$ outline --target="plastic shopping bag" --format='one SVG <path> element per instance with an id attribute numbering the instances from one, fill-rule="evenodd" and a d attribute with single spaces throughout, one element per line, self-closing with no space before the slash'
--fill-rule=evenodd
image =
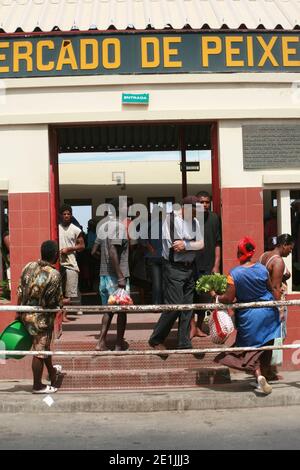
<path id="1" fill-rule="evenodd" d="M 271 366 L 275 366 L 282 365 L 283 359 L 283 350 L 280 350 L 276 349 L 272 351 L 272 353 Z M 280 338 L 276 338 L 274 341 L 274 346 L 281 346 L 283 345 L 283 341 L 281 337 Z"/>
<path id="2" fill-rule="evenodd" d="M 208 321 L 211 339 L 214 344 L 220 344 L 224 343 L 229 336 L 234 330 L 234 326 L 231 318 L 227 311 L 223 310 L 217 310 L 215 309 L 210 316 Z"/>
<path id="3" fill-rule="evenodd" d="M 134 303 L 133 302 L 130 296 L 126 290 L 121 288 L 118 288 L 114 293 L 109 296 L 108 303 L 110 305 L 131 305 Z"/>
<path id="4" fill-rule="evenodd" d="M 272 351 L 271 366 L 277 366 L 282 365 L 283 361 L 283 350 L 281 349 L 275 349 Z M 274 346 L 283 346 L 283 342 L 286 336 L 286 324 L 285 320 L 281 322 L 281 336 L 277 338 L 275 338 L 274 342 Z"/>

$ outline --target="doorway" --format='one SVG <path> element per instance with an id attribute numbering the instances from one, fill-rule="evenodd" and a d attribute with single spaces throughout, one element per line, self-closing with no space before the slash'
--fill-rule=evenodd
<path id="1" fill-rule="evenodd" d="M 265 251 L 273 250 L 276 245 L 278 236 L 282 234 L 287 234 L 292 235 L 295 245 L 292 253 L 284 260 L 287 267 L 291 274 L 291 278 L 287 282 L 289 288 L 289 292 L 300 292 L 300 189 L 265 189 L 263 193 L 264 201 L 264 247 Z"/>
<path id="2" fill-rule="evenodd" d="M 185 195 L 206 191 L 212 195 L 213 210 L 220 214 L 220 189 L 219 180 L 217 123 L 164 123 L 97 125 L 84 125 L 62 126 L 50 129 L 51 166 L 51 190 L 52 234 L 57 233 L 58 207 L 63 203 L 69 203 L 73 206 L 79 201 L 89 201 L 92 213 L 91 218 L 97 220 L 97 207 L 113 197 L 126 196 L 131 203 L 142 203 L 151 210 L 151 204 L 166 204 L 168 213 L 172 210 L 172 205 L 180 202 Z"/>

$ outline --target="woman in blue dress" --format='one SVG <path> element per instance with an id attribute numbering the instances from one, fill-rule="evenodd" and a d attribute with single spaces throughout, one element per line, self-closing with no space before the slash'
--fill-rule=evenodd
<path id="1" fill-rule="evenodd" d="M 237 255 L 240 263 L 240 265 L 231 270 L 228 279 L 228 283 L 226 292 L 217 298 L 219 303 L 232 303 L 235 298 L 238 303 L 266 301 L 274 300 L 270 283 L 268 270 L 260 262 L 254 263 L 251 261 L 255 251 L 255 243 L 251 238 L 245 237 L 239 242 Z M 258 308 L 235 309 L 235 319 L 237 334 L 235 345 L 237 347 L 259 347 L 273 344 L 280 332 L 280 320 L 279 313 L 277 308 L 271 308 L 262 307 Z M 247 352 L 241 352 L 221 353 L 215 360 L 220 363 L 229 367 L 254 373 L 257 381 L 257 391 L 267 394 L 271 393 L 272 388 L 262 374 L 262 368 L 267 367 L 271 363 L 272 351 L 249 351 Z"/>

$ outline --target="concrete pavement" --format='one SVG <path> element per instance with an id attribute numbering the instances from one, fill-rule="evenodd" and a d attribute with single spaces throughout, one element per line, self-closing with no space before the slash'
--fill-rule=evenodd
<path id="1" fill-rule="evenodd" d="M 97 464 L 104 468 L 116 468 L 120 463 L 111 464 L 129 456 L 143 458 L 142 465 L 137 465 L 131 458 L 125 468 L 152 468 L 159 464 L 166 468 L 179 467 L 170 456 L 169 450 L 176 450 L 175 455 L 188 455 L 189 459 L 184 458 L 185 463 L 181 468 L 197 468 L 203 461 L 203 455 L 195 451 L 207 450 L 213 451 L 218 450 L 300 450 L 300 425 L 299 421 L 300 407 L 273 407 L 253 409 L 182 411 L 147 413 L 36 413 L 9 413 L 1 414 L 0 441 L 0 449 L 11 450 L 72 450 L 96 450 L 107 451 L 97 454 Z M 241 457 L 240 465 L 245 465 L 247 456 Z M 221 462 L 214 451 L 214 464 Z M 269 466 L 273 465 L 268 454 Z M 256 458 L 257 466 L 262 463 Z"/>
<path id="2" fill-rule="evenodd" d="M 32 395 L 31 390 L 31 380 L 14 380 L 0 381 L 0 413 L 63 413 L 86 412 L 141 412 L 202 410 L 276 407 L 300 405 L 300 371 L 294 372 L 283 372 L 284 379 L 273 384 L 273 393 L 265 397 L 256 393 L 251 385 L 253 378 L 243 374 L 232 374 L 232 383 L 219 385 L 203 386 L 197 388 L 177 389 L 152 389 L 135 391 L 117 390 L 70 392 L 60 392 L 50 395 Z"/>

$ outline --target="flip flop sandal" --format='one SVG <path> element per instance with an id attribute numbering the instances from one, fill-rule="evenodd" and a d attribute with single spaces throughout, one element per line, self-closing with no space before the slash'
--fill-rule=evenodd
<path id="1" fill-rule="evenodd" d="M 58 389 L 54 387 L 49 385 L 46 385 L 45 388 L 38 390 L 34 390 L 33 388 L 32 393 L 35 394 L 48 394 L 55 393 L 57 390 Z"/>

